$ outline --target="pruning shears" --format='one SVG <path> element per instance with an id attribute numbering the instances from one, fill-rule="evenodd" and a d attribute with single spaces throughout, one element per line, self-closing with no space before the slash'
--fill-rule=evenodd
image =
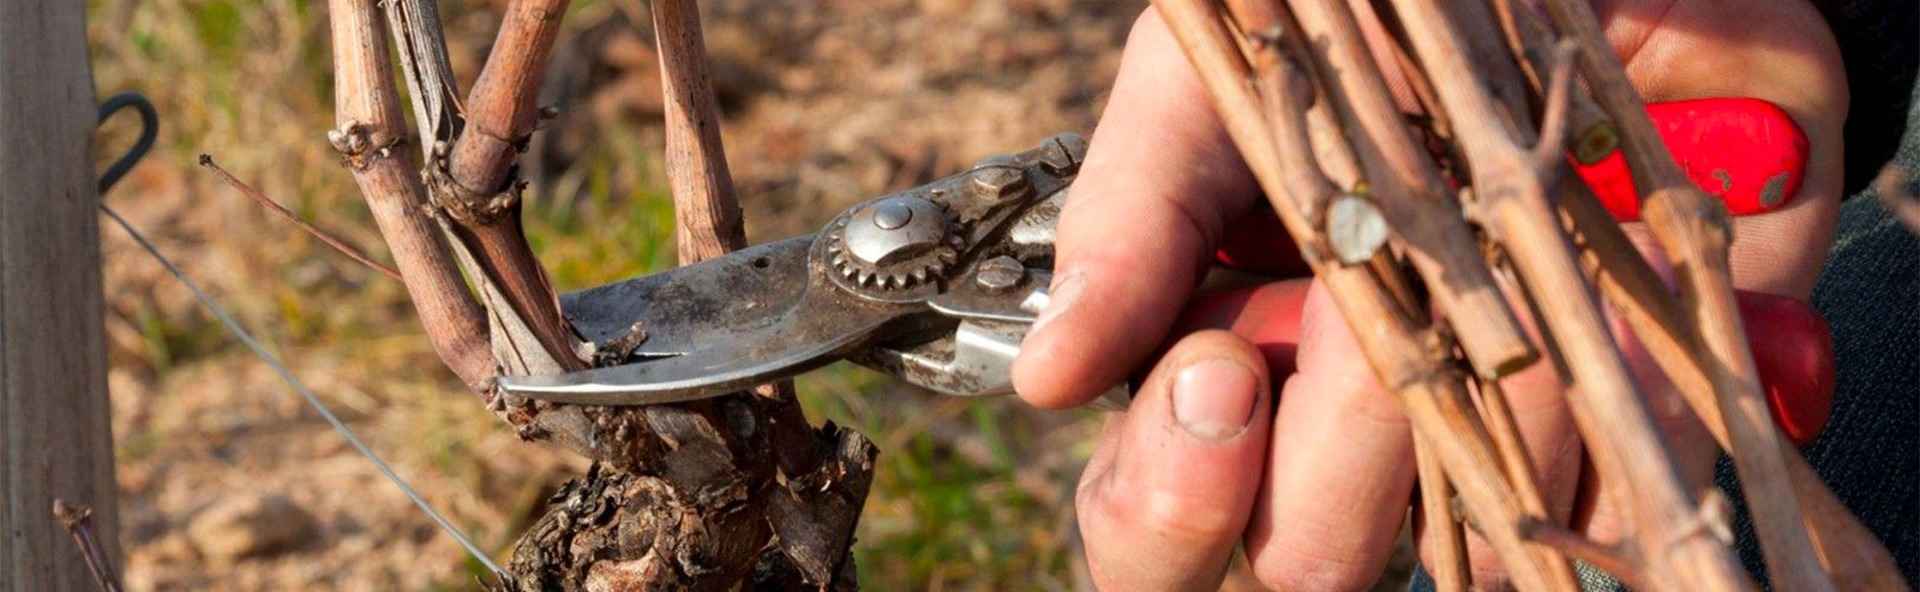
<path id="1" fill-rule="evenodd" d="M 550 376 L 502 377 L 506 392 L 538 399 L 579 404 L 642 405 L 699 399 L 794 376 L 843 358 L 937 392 L 960 396 L 1011 395 L 1010 366 L 1029 327 L 1047 303 L 1055 226 L 1068 189 L 1084 157 L 1087 142 L 1076 134 L 1062 134 L 1021 153 L 987 159 L 962 173 L 856 205 L 839 214 L 818 233 L 748 248 L 705 262 L 563 296 L 561 305 L 580 335 L 619 364 Z M 1125 386 L 1120 386 L 1107 399 L 1125 401 Z"/>
<path id="2" fill-rule="evenodd" d="M 583 339 L 594 345 L 603 367 L 557 375 L 502 377 L 499 385 L 509 393 L 548 401 L 601 405 L 645 405 L 707 398 L 803 373 L 839 360 L 848 360 L 936 392 L 961 396 L 1011 395 L 1010 367 L 1027 332 L 1048 300 L 1056 222 L 1088 145 L 1078 134 L 1061 134 L 1017 154 L 986 159 L 965 172 L 849 207 L 817 233 L 743 249 L 713 260 L 562 296 L 562 307 Z M 1786 206 L 1798 189 L 1806 157 L 1806 138 L 1780 108 L 1755 99 L 1709 99 L 1648 106 L 1677 160 L 1736 215 L 1760 214 Z M 1828 417 L 1834 387 L 1830 335 L 1813 309 L 1792 299 L 1743 292 L 1748 331 L 1776 420 L 1797 442 L 1809 441 Z M 1223 266 L 1282 278 L 1306 271 L 1275 219 L 1229 232 L 1216 261 Z M 1594 162 L 1573 164 L 1597 195 L 1623 222 L 1638 218 L 1636 194 L 1616 152 Z M 1123 383 L 1100 398 L 1107 408 L 1124 407 L 1131 395 Z M 1234 298 L 1232 294 L 1202 294 L 1193 307 Z"/>

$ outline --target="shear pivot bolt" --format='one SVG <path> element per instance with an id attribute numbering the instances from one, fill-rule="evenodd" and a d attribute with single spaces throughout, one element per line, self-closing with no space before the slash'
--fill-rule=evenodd
<path id="1" fill-rule="evenodd" d="M 943 244 L 947 237 L 944 215 L 939 206 L 923 198 L 904 196 L 889 198 L 858 211 L 846 225 L 844 239 L 848 254 L 862 263 L 870 266 L 887 265 L 917 256 Z"/>
<path id="2" fill-rule="evenodd" d="M 887 230 L 896 230 L 908 224 L 913 219 L 913 212 L 910 207 L 897 201 L 888 201 L 875 206 L 873 221 L 875 226 Z"/>
<path id="3" fill-rule="evenodd" d="M 992 201 L 999 201 L 1009 199 L 1021 194 L 1027 188 L 1027 181 L 1023 171 L 1011 165 L 995 163 L 972 174 L 972 182 L 976 193 L 982 198 Z"/>
<path id="4" fill-rule="evenodd" d="M 1025 266 L 1010 256 L 1000 256 L 980 263 L 975 273 L 977 285 L 991 292 L 1001 292 L 1017 286 L 1026 278 Z"/>

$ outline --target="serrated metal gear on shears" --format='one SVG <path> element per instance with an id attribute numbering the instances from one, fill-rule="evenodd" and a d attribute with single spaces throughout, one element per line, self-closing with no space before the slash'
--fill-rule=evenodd
<path id="1" fill-rule="evenodd" d="M 1047 303 L 1055 226 L 1068 189 L 1084 157 L 1086 142 L 1078 135 L 1064 133 L 1022 153 L 986 159 L 965 172 L 850 207 L 815 234 L 755 246 L 701 263 L 564 295 L 561 306 L 581 336 L 604 352 L 619 349 L 612 365 L 558 375 L 502 377 L 499 385 L 508 393 L 543 400 L 592 405 L 644 405 L 706 398 L 797 375 L 845 359 L 940 393 L 963 396 L 1011 395 L 1010 367 L 1030 326 Z M 1129 394 L 1121 384 L 1102 400 L 1123 405 Z"/>

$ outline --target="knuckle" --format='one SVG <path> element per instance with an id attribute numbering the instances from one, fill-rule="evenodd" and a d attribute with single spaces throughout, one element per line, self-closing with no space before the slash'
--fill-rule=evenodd
<path id="1" fill-rule="evenodd" d="M 1356 561 L 1354 556 L 1331 553 L 1315 553 L 1297 545 L 1284 548 L 1268 549 L 1256 553 L 1253 567 L 1256 578 L 1271 589 L 1281 590 L 1352 591 L 1368 590 L 1378 579 L 1381 569 L 1367 562 Z"/>
<path id="2" fill-rule="evenodd" d="M 1075 505 L 1075 510 L 1083 535 L 1087 535 L 1089 541 L 1094 540 L 1093 533 L 1087 532 L 1090 526 L 1100 526 L 1108 513 L 1104 511 L 1104 496 L 1100 495 L 1099 477 L 1090 474 L 1084 475 L 1077 486 L 1074 499 Z"/>
<path id="3" fill-rule="evenodd" d="M 1138 496 L 1140 502 L 1133 513 L 1144 528 L 1169 540 L 1182 541 L 1214 541 L 1238 536 L 1243 520 L 1240 512 L 1214 500 L 1202 499 L 1170 492 L 1160 491 Z"/>
<path id="4" fill-rule="evenodd" d="M 1160 589 L 1163 577 L 1183 581 L 1196 575 L 1209 556 L 1224 555 L 1239 538 L 1238 521 L 1228 512 L 1209 509 L 1219 504 L 1195 504 L 1169 496 L 1139 495 L 1111 481 L 1110 476 L 1081 480 L 1075 495 L 1077 517 L 1089 577 L 1098 590 Z"/>
<path id="5" fill-rule="evenodd" d="M 1076 494 L 1077 511 L 1090 546 L 1097 538 L 1112 542 L 1126 541 L 1136 545 L 1143 541 L 1208 545 L 1238 537 L 1244 521 L 1243 513 L 1218 502 L 1164 491 L 1141 491 L 1118 495 L 1108 493 L 1112 488 L 1096 483 L 1082 482 Z"/>

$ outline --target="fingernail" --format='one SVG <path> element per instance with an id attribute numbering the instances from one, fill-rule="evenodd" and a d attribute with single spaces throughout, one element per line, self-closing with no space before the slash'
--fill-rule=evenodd
<path id="1" fill-rule="evenodd" d="M 1174 380 L 1172 410 L 1177 423 L 1190 434 L 1203 440 L 1218 441 L 1233 437 L 1246 429 L 1256 402 L 1257 380 L 1251 370 L 1237 362 L 1218 358 L 1200 361 L 1183 368 Z"/>
<path id="2" fill-rule="evenodd" d="M 1047 305 L 1037 317 L 1029 332 L 1036 333 L 1042 328 L 1074 304 L 1084 285 L 1084 273 L 1073 271 L 1055 279 L 1048 291 L 1049 300 Z"/>

